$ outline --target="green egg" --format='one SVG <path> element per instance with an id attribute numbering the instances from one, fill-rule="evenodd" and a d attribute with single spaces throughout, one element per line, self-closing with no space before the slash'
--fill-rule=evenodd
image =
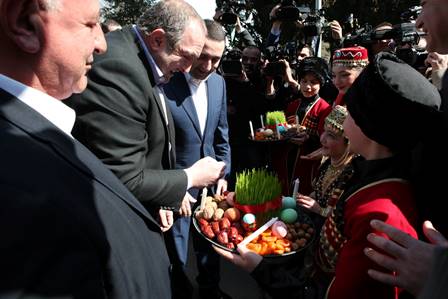
<path id="1" fill-rule="evenodd" d="M 286 208 L 288 209 L 285 209 L 281 212 L 280 217 L 283 222 L 290 224 L 296 222 L 296 221 L 298 217 L 297 211 L 291 208 Z"/>
<path id="2" fill-rule="evenodd" d="M 283 197 L 282 200 L 282 209 L 286 209 L 290 208 L 292 209 L 296 207 L 296 201 L 291 197 Z"/>

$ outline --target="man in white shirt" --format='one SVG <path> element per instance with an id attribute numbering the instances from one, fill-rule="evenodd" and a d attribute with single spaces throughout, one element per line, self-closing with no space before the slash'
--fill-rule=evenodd
<path id="1" fill-rule="evenodd" d="M 169 260 L 163 242 L 159 225 L 117 178 L 89 151 L 70 135 L 76 113 L 59 101 L 85 89 L 87 84 L 86 74 L 92 66 L 94 52 L 101 54 L 106 51 L 106 43 L 99 24 L 99 4 L 97 0 L 0 0 L 0 152 L 0 235 L 2 239 L 0 249 L 0 298 L 170 298 Z"/>
<path id="2" fill-rule="evenodd" d="M 226 163 L 226 176 L 230 171 L 230 149 L 228 135 L 226 90 L 224 79 L 214 72 L 218 66 L 225 47 L 225 33 L 219 23 L 206 19 L 207 35 L 204 47 L 200 56 L 193 64 L 189 73 L 183 74 L 176 74 L 164 88 L 168 106 L 172 113 L 174 121 L 176 137 L 176 168 L 183 169 L 189 167 L 203 157 L 208 156 Z M 181 210 L 181 218 L 177 219 L 174 224 L 167 241 L 168 251 L 173 262 L 174 274 L 173 278 L 174 286 L 174 298 L 191 298 L 191 294 L 188 294 L 188 285 L 185 290 L 186 277 L 182 271 L 187 262 L 188 242 L 191 210 L 190 202 L 185 198 Z M 210 245 L 199 236 L 194 234 L 193 242 L 197 258 L 199 274 L 197 278 L 200 297 L 209 299 L 230 298 L 219 289 L 219 256 L 212 250 Z M 219 179 L 215 190 L 218 195 L 227 190 L 227 180 Z M 189 195 L 194 198 L 198 197 L 198 189 L 189 189 Z"/>

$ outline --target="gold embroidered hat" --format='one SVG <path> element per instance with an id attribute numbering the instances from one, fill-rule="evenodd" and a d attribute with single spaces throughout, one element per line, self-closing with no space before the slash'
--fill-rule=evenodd
<path id="1" fill-rule="evenodd" d="M 344 106 L 336 105 L 332 110 L 325 120 L 325 128 L 330 130 L 334 132 L 339 135 L 342 135 L 344 130 L 343 129 L 343 124 L 345 119 L 347 115 L 347 110 Z"/>
<path id="2" fill-rule="evenodd" d="M 349 67 L 366 67 L 369 62 L 367 49 L 363 47 L 357 46 L 358 47 L 353 47 L 338 49 L 334 51 L 332 65 L 334 66 L 339 65 Z"/>

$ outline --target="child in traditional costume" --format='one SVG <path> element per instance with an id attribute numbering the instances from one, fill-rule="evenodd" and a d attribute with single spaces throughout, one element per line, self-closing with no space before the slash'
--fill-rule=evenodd
<path id="1" fill-rule="evenodd" d="M 343 123 L 347 115 L 347 111 L 345 107 L 341 106 L 335 106 L 332 111 L 325 119 L 324 132 L 321 134 L 320 139 L 322 146 L 322 153 L 325 157 L 321 165 L 317 176 L 313 183 L 313 192 L 308 196 L 301 194 L 298 195 L 297 201 L 299 205 L 313 212 L 319 216 L 313 217 L 315 220 L 316 227 L 320 227 L 325 219 L 328 217 L 335 206 L 338 199 L 353 174 L 352 160 L 354 156 L 350 151 L 348 139 L 343 134 Z"/>
<path id="2" fill-rule="evenodd" d="M 368 53 L 366 48 L 362 47 L 350 47 L 336 50 L 333 55 L 332 63 L 333 83 L 339 91 L 338 95 L 333 105 L 345 105 L 344 96 L 347 91 L 361 72 L 368 64 Z"/>
<path id="3" fill-rule="evenodd" d="M 390 53 L 379 53 L 359 76 L 348 91 L 345 97 L 348 113 L 344 123 L 344 134 L 349 139 L 351 151 L 361 155 L 365 160 L 353 162 L 354 173 L 348 184 L 322 228 L 314 260 L 314 271 L 307 282 L 303 269 L 298 269 L 294 274 L 272 265 L 267 261 L 244 248 L 239 248 L 240 256 L 222 250 L 219 253 L 250 272 L 253 278 L 274 298 L 379 299 L 398 299 L 399 289 L 374 280 L 366 272 L 371 269 L 392 273 L 374 263 L 364 253 L 364 249 L 373 245 L 367 241 L 367 234 L 376 233 L 370 225 L 370 220 L 379 219 L 405 232 L 416 239 L 417 235 L 415 230 L 417 214 L 412 187 L 409 183 L 410 151 L 425 138 L 425 131 L 431 129 L 439 119 L 440 95 L 435 87 L 414 69 Z"/>
<path id="4" fill-rule="evenodd" d="M 319 95 L 319 90 L 329 76 L 329 67 L 325 60 L 315 57 L 309 57 L 302 60 L 298 68 L 297 73 L 300 85 L 301 96 L 289 104 L 285 112 L 288 123 L 300 126 L 305 129 L 290 139 L 290 142 L 296 145 L 288 151 L 288 173 L 291 181 L 298 177 L 301 182 L 301 192 L 308 195 L 312 190 L 311 183 L 317 173 L 320 161 L 301 160 L 299 156 L 304 155 L 312 152 L 320 147 L 320 135 L 324 130 L 324 125 L 325 117 L 331 112 L 331 106 L 323 99 Z"/>

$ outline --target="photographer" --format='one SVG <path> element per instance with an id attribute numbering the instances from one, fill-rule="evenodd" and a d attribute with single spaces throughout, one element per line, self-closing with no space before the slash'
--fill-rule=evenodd
<path id="1" fill-rule="evenodd" d="M 243 50 L 234 49 L 226 53 L 223 58 L 221 64 L 221 72 L 224 77 L 226 84 L 228 111 L 229 139 L 232 152 L 232 168 L 229 180 L 229 185 L 228 189 L 232 191 L 235 181 L 235 174 L 245 169 L 258 168 L 266 166 L 264 151 L 262 147 L 248 139 L 249 134 L 248 127 L 249 120 L 253 122 L 255 127 L 261 127 L 260 121 L 260 116 L 266 112 L 266 100 L 264 94 L 264 86 L 263 79 L 261 75 L 261 69 L 263 62 L 260 49 L 251 45 Z"/>
<path id="2" fill-rule="evenodd" d="M 320 45 L 319 36 L 324 33 L 324 38 L 329 41 L 330 47 L 332 51 L 338 48 L 342 47 L 342 28 L 338 21 L 334 20 L 327 23 L 324 10 L 314 11 L 308 7 L 304 6 L 299 7 L 292 1 L 284 0 L 272 9 L 269 16 L 272 23 L 271 29 L 266 39 L 265 44 L 266 48 L 273 46 L 282 45 L 292 40 L 304 44 L 311 45 L 313 52 L 317 52 Z"/>
<path id="3" fill-rule="evenodd" d="M 213 19 L 222 25 L 226 32 L 226 48 L 230 49 L 235 48 L 241 49 L 248 46 L 256 46 L 255 39 L 246 27 L 252 26 L 252 24 L 246 24 L 247 19 L 246 14 L 246 1 L 242 0 L 229 0 L 223 2 L 216 10 Z M 253 12 L 248 12 L 249 18 L 253 20 Z M 256 28 L 252 28 L 254 33 Z"/>

